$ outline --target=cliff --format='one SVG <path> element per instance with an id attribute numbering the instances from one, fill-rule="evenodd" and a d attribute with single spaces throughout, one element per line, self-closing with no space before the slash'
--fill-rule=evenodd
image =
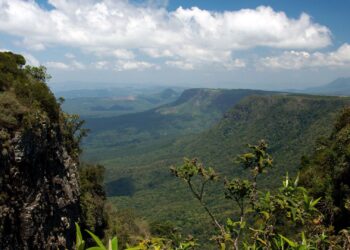
<path id="1" fill-rule="evenodd" d="M 0 249 L 72 249 L 75 237 L 74 222 L 78 221 L 79 213 L 78 158 L 78 140 L 75 136 L 81 125 L 76 119 L 63 113 L 55 98 L 46 85 L 47 75 L 44 67 L 37 68 L 25 66 L 25 59 L 21 56 L 6 52 L 0 54 L 0 240 Z"/>

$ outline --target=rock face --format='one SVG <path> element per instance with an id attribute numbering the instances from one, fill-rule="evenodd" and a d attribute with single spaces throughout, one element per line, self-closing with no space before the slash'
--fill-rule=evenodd
<path id="1" fill-rule="evenodd" d="M 68 154 L 62 139 L 61 130 L 58 124 L 50 125 L 50 121 L 46 122 L 40 121 L 29 130 L 19 131 L 13 131 L 0 128 L 0 166 L 0 249 L 72 249 L 75 237 L 74 222 L 78 221 L 79 213 L 79 190 L 77 174 L 77 163 Z"/>
<path id="2" fill-rule="evenodd" d="M 75 232 L 74 222 L 78 221 L 80 210 L 78 174 L 77 167 L 78 163 L 80 130 L 82 124 L 76 116 L 71 116 L 62 112 L 61 107 L 47 85 L 48 76 L 44 67 L 32 67 L 27 65 L 23 56 L 7 52 L 0 52 L 0 250 L 23 249 L 72 249 L 74 244 Z"/>

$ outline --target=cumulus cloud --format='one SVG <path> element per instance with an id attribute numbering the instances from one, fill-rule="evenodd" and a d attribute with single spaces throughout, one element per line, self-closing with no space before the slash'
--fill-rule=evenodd
<path id="1" fill-rule="evenodd" d="M 70 68 L 68 64 L 62 62 L 50 61 L 48 63 L 47 61 L 45 65 L 50 69 L 68 70 L 70 69 L 68 68 Z"/>
<path id="2" fill-rule="evenodd" d="M 128 50 L 122 49 L 117 49 L 112 51 L 112 55 L 113 55 L 118 58 L 121 59 L 131 59 L 135 58 L 135 56 L 133 52 Z"/>
<path id="3" fill-rule="evenodd" d="M 64 70 L 81 70 L 86 69 L 86 66 L 82 63 L 75 60 L 72 61 L 68 63 L 57 61 L 49 61 L 45 63 L 45 66 L 49 68 L 49 69 Z"/>
<path id="4" fill-rule="evenodd" d="M 154 68 L 155 69 L 159 69 L 157 65 L 148 62 L 142 61 L 130 61 L 119 60 L 116 64 L 114 69 L 117 71 L 121 71 L 134 70 L 142 71 L 142 70 Z"/>
<path id="5" fill-rule="evenodd" d="M 166 65 L 173 67 L 174 67 L 186 70 L 192 70 L 194 69 L 194 65 L 191 63 L 183 61 L 166 61 Z"/>
<path id="6" fill-rule="evenodd" d="M 319 52 L 315 52 L 311 53 L 306 51 L 297 51 L 293 50 L 289 51 L 285 51 L 280 55 L 272 57 L 266 57 L 261 59 L 258 64 L 266 68 L 281 69 L 299 69 L 304 68 L 327 67 L 345 67 L 350 66 L 350 44 L 345 43 L 336 50 L 331 52 L 327 52 L 323 53 Z"/>
<path id="7" fill-rule="evenodd" d="M 98 61 L 92 64 L 93 69 L 94 68 L 100 70 L 105 69 L 109 69 L 109 62 L 107 61 Z"/>
<path id="8" fill-rule="evenodd" d="M 225 67 L 243 65 L 234 59 L 231 52 L 262 46 L 266 47 L 290 49 L 303 49 L 307 50 L 321 48 L 331 44 L 331 33 L 328 28 L 314 22 L 309 15 L 303 13 L 296 19 L 290 18 L 283 12 L 278 12 L 269 7 L 263 6 L 253 9 L 243 9 L 235 11 L 216 12 L 196 8 L 184 8 L 180 7 L 174 11 L 169 11 L 158 5 L 135 5 L 125 0 L 114 1 L 110 0 L 77 0 L 73 1 L 61 0 L 49 0 L 53 10 L 42 9 L 35 1 L 15 0 L 0 0 L 0 31 L 21 37 L 28 48 L 39 50 L 44 49 L 48 46 L 59 45 L 79 48 L 97 55 L 110 54 L 127 64 L 126 68 L 149 68 L 150 63 L 142 63 L 134 59 L 142 54 L 154 58 L 165 58 L 168 64 L 188 68 L 207 63 L 220 63 Z"/>

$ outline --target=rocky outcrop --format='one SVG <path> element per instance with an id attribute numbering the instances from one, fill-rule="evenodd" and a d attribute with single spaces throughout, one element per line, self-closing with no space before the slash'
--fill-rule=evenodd
<path id="1" fill-rule="evenodd" d="M 61 107 L 47 85 L 48 76 L 45 67 L 32 67 L 27 65 L 23 56 L 7 52 L 0 52 L 0 250 L 23 249 L 73 249 L 75 235 L 74 222 L 78 221 L 80 211 L 77 161 L 80 150 L 79 145 L 81 121 L 75 116 L 71 116 L 62 112 Z"/>
<path id="2" fill-rule="evenodd" d="M 0 249 L 72 249 L 75 237 L 74 224 L 79 218 L 79 190 L 77 174 L 77 162 L 69 156 L 64 145 L 59 124 L 50 124 L 50 120 L 46 121 L 38 119 L 37 124 L 32 126 L 30 130 L 21 130 L 13 131 L 0 127 L 0 240 Z"/>

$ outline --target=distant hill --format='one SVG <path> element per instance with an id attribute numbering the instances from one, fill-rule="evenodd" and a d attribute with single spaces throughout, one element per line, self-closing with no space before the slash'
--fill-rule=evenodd
<path id="1" fill-rule="evenodd" d="M 347 96 L 350 96 L 350 77 L 346 78 L 339 78 L 326 85 L 316 87 L 308 88 L 302 91 L 304 93 L 316 94 L 327 95 Z"/>
<path id="2" fill-rule="evenodd" d="M 122 88 L 118 89 L 77 90 L 73 91 L 61 92 L 56 93 L 56 97 L 61 96 L 67 98 L 62 106 L 65 112 L 78 114 L 85 118 L 98 117 L 105 117 L 116 116 L 128 113 L 134 113 L 150 109 L 176 100 L 181 94 L 182 90 L 169 88 L 157 89 L 150 88 L 140 89 L 133 89 Z"/>
<path id="3" fill-rule="evenodd" d="M 150 143 L 154 144 L 156 140 L 172 139 L 182 135 L 198 133 L 208 128 L 220 120 L 224 113 L 245 97 L 252 95 L 271 95 L 273 92 L 260 91 L 256 90 L 234 90 L 212 89 L 190 89 L 184 91 L 180 97 L 174 102 L 146 111 L 112 117 L 100 118 L 86 118 L 86 125 L 91 131 L 90 136 L 86 139 L 87 156 L 91 160 L 98 160 L 100 155 L 98 148 L 105 148 L 107 145 L 111 151 L 115 147 L 136 145 Z"/>

